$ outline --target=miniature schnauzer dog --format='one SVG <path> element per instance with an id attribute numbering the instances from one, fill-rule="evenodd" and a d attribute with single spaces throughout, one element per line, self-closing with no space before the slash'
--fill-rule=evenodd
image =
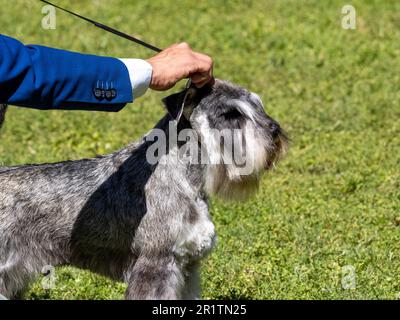
<path id="1" fill-rule="evenodd" d="M 114 153 L 94 158 L 49 164 L 0 167 L 0 294 L 10 298 L 20 298 L 29 284 L 46 266 L 70 265 L 92 271 L 126 283 L 127 287 L 125 295 L 127 299 L 200 299 L 199 263 L 213 248 L 216 238 L 215 229 L 209 213 L 208 198 L 213 195 L 228 199 L 242 199 L 256 191 L 262 173 L 274 166 L 286 149 L 287 139 L 279 124 L 265 113 L 261 100 L 257 95 L 226 81 L 216 80 L 215 85 L 208 85 L 200 89 L 189 88 L 163 99 L 168 112 L 149 133 L 141 139 Z M 245 165 L 234 160 L 231 153 L 217 134 L 224 130 L 235 133 L 230 137 L 223 137 L 233 145 L 239 145 L 239 154 L 245 158 Z M 178 136 L 185 131 L 191 132 L 191 138 L 174 141 L 171 127 L 175 129 Z M 231 143 L 236 135 L 240 143 Z M 163 145 L 160 132 L 166 137 Z M 194 148 L 186 148 L 189 143 Z"/>

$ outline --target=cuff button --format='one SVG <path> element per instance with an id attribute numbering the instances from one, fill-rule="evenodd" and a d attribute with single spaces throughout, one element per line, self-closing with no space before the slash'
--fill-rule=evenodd
<path id="1" fill-rule="evenodd" d="M 111 90 L 106 90 L 105 92 L 105 96 L 107 100 L 112 100 L 113 99 Z"/>
<path id="2" fill-rule="evenodd" d="M 94 95 L 96 99 L 101 100 L 102 98 L 102 89 L 98 88 L 95 88 L 94 91 Z"/>
<path id="3" fill-rule="evenodd" d="M 117 93 L 116 89 L 112 89 L 110 90 L 111 98 L 111 99 L 115 99 L 117 97 Z"/>

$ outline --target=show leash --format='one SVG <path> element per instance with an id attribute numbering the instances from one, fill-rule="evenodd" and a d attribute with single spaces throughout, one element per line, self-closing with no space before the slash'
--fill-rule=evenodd
<path id="1" fill-rule="evenodd" d="M 66 9 L 45 0 L 40 0 L 40 1 L 52 6 L 67 13 L 86 21 L 101 29 L 128 40 L 136 43 L 145 47 L 158 53 L 162 51 L 163 50 L 159 48 L 142 40 L 136 38 L 120 31 L 116 29 L 103 24 L 86 17 Z"/>
<path id="2" fill-rule="evenodd" d="M 100 23 L 82 15 L 76 13 L 45 0 L 38 0 L 76 17 L 83 20 L 88 22 L 101 29 L 118 36 L 143 46 L 149 49 L 158 53 L 163 50 L 155 46 L 144 41 L 113 28 L 102 23 Z M 189 89 L 192 85 L 191 79 L 189 79 L 185 86 L 185 89 Z"/>

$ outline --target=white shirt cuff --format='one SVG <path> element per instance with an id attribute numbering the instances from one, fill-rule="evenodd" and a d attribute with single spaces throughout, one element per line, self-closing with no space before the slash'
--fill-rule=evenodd
<path id="1" fill-rule="evenodd" d="M 152 76 L 152 67 L 147 61 L 139 59 L 119 59 L 124 63 L 128 70 L 130 78 L 133 94 L 134 99 L 135 99 L 145 94 L 150 84 Z"/>

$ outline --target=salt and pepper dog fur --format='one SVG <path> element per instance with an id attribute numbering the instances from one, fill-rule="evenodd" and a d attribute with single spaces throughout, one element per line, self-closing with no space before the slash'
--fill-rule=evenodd
<path id="1" fill-rule="evenodd" d="M 199 262 L 212 250 L 217 235 L 209 213 L 208 197 L 215 195 L 230 199 L 244 196 L 254 192 L 257 188 L 262 172 L 270 168 L 280 157 L 285 150 L 286 138 L 278 123 L 267 115 L 258 96 L 242 88 L 225 81 L 217 80 L 215 85 L 191 90 L 184 104 L 184 111 L 181 119 L 172 119 L 182 107 L 184 91 L 167 97 L 165 103 L 169 113 L 163 117 L 155 127 L 169 135 L 169 123 L 174 120 L 178 130 L 193 129 L 198 134 L 199 153 L 205 153 L 208 158 L 221 158 L 222 164 L 194 164 L 176 160 L 176 155 L 183 143 L 169 143 L 166 152 L 158 163 L 150 164 L 146 158 L 146 152 L 153 143 L 143 138 L 114 153 L 94 158 L 49 164 L 0 167 L 0 294 L 10 298 L 20 298 L 31 281 L 40 274 L 44 266 L 71 265 L 98 273 L 127 284 L 126 299 L 195 299 L 200 297 L 199 274 Z M 224 157 L 216 147 L 219 143 L 209 129 L 242 129 L 246 151 L 253 162 L 252 173 L 243 177 L 234 165 L 223 163 Z M 254 129 L 255 135 L 246 135 L 247 129 Z"/>

